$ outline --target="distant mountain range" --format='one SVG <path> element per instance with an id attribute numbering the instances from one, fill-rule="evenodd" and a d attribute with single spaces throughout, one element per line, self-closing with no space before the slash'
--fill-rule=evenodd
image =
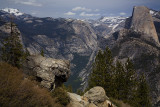
<path id="1" fill-rule="evenodd" d="M 56 18 L 46 17 L 44 18 L 34 17 L 28 14 L 22 13 L 15 9 L 8 8 L 0 10 L 0 18 L 2 19 L 0 22 L 0 32 L 4 34 L 5 30 L 4 21 L 9 21 L 11 14 L 14 16 L 14 21 L 17 25 L 22 37 L 23 43 L 25 47 L 32 54 L 39 54 L 43 48 L 45 56 L 49 57 L 71 60 L 71 68 L 72 74 L 70 78 L 66 84 L 71 84 L 75 90 L 76 89 L 83 85 L 83 89 L 86 88 L 87 84 L 88 77 L 91 71 L 92 64 L 98 50 L 103 49 L 107 46 L 111 48 L 115 60 L 118 59 L 123 63 L 129 56 L 134 63 L 136 70 L 140 73 L 144 72 L 151 87 L 151 93 L 153 100 L 153 106 L 160 106 L 160 99 L 159 101 L 160 93 L 160 78 L 159 80 L 160 74 L 158 66 L 160 66 L 160 47 L 159 43 L 160 37 L 160 12 L 153 10 L 147 8 L 143 6 L 138 6 L 133 8 L 133 13 L 131 17 L 102 17 L 96 20 L 84 20 L 74 19 Z"/>

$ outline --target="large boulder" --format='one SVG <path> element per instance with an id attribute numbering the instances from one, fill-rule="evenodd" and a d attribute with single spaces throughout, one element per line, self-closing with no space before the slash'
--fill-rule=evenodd
<path id="1" fill-rule="evenodd" d="M 42 84 L 41 85 L 47 88 L 52 90 L 53 89 L 56 87 L 57 87 L 63 83 L 64 82 L 66 82 L 70 75 L 70 62 L 66 60 L 55 59 L 51 58 L 47 58 L 40 55 L 33 55 L 35 56 L 31 56 L 27 57 L 27 59 L 24 64 L 24 70 L 25 74 L 30 75 L 36 77 L 37 81 L 38 81 Z"/>
<path id="2" fill-rule="evenodd" d="M 106 96 L 105 90 L 101 87 L 97 86 L 93 88 L 86 92 L 83 97 L 88 99 L 88 100 L 91 104 L 93 102 L 94 103 L 98 103 L 103 102 L 109 98 Z"/>
<path id="3" fill-rule="evenodd" d="M 98 86 L 97 86 L 93 88 L 88 91 L 82 96 L 78 95 L 74 93 L 69 93 L 68 91 L 68 95 L 70 98 L 70 103 L 72 107 L 117 107 L 113 104 L 112 103 L 106 95 L 106 94 L 103 88 Z"/>
<path id="4" fill-rule="evenodd" d="M 68 91 L 68 96 L 69 96 L 72 107 L 86 107 L 89 103 L 88 102 L 83 100 L 81 96 L 74 93 L 69 93 Z"/>

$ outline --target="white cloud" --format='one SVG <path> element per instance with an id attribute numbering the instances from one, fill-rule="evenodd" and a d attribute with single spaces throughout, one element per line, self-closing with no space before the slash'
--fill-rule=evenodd
<path id="1" fill-rule="evenodd" d="M 110 13 L 109 16 L 114 16 L 116 14 Z"/>
<path id="2" fill-rule="evenodd" d="M 91 9 L 90 9 L 83 7 L 76 7 L 71 10 L 73 11 L 85 11 L 89 12 L 93 10 Z"/>
<path id="3" fill-rule="evenodd" d="M 98 9 L 93 10 L 96 12 L 101 11 Z"/>
<path id="4" fill-rule="evenodd" d="M 79 16 L 90 17 L 95 16 L 99 16 L 101 14 L 88 14 L 84 12 L 83 12 L 79 14 L 81 15 Z"/>
<path id="5" fill-rule="evenodd" d="M 29 0 L 25 1 L 15 0 L 15 3 L 24 4 L 25 5 L 36 6 L 41 7 L 43 5 L 37 2 L 35 1 L 37 0 Z"/>
<path id="6" fill-rule="evenodd" d="M 63 14 L 67 15 L 75 15 L 77 13 L 70 12 L 68 12 Z"/>
<path id="7" fill-rule="evenodd" d="M 35 12 L 30 13 L 33 15 L 34 15 L 38 14 Z"/>
<path id="8" fill-rule="evenodd" d="M 118 14 L 122 15 L 126 15 L 126 13 L 122 12 Z"/>

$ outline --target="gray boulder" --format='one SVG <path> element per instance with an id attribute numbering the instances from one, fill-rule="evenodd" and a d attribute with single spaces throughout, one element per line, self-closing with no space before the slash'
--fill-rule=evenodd
<path id="1" fill-rule="evenodd" d="M 106 94 L 103 88 L 101 87 L 97 86 L 93 88 L 88 91 L 82 96 L 78 95 L 74 93 L 69 93 L 69 92 L 67 93 L 70 99 L 70 101 L 71 107 L 108 107 L 112 106 L 113 107 L 117 107 L 113 104 L 112 103 L 106 95 Z"/>
<path id="2" fill-rule="evenodd" d="M 27 59 L 24 64 L 24 70 L 25 74 L 36 77 L 36 80 L 40 82 L 42 86 L 47 87 L 45 88 L 51 89 L 51 90 L 60 85 L 64 82 L 66 82 L 70 75 L 70 62 L 66 60 L 62 60 L 50 58 L 47 58 L 40 55 L 33 55 L 35 56 L 31 56 L 27 57 Z"/>
<path id="3" fill-rule="evenodd" d="M 70 92 L 67 93 L 70 99 L 70 100 L 72 107 L 86 107 L 89 103 L 86 101 L 82 100 L 82 97 L 81 96 L 74 93 L 68 93 Z"/>
<path id="4" fill-rule="evenodd" d="M 98 103 L 103 102 L 108 99 L 109 99 L 106 95 L 105 90 L 101 87 L 97 86 L 93 88 L 86 92 L 83 97 L 89 99 L 87 100 L 91 103 Z"/>

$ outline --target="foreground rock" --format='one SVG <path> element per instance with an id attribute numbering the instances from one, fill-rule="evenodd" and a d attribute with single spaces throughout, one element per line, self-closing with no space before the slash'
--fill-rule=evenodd
<path id="1" fill-rule="evenodd" d="M 83 97 L 87 99 L 89 99 L 87 100 L 91 103 L 96 103 L 103 102 L 109 98 L 106 96 L 105 90 L 101 87 L 95 87 L 91 89 L 85 93 Z"/>
<path id="2" fill-rule="evenodd" d="M 65 60 L 60 60 L 51 58 L 47 58 L 40 55 L 36 55 L 32 56 L 29 56 L 26 61 L 24 65 L 24 70 L 25 74 L 30 75 L 36 77 L 37 81 L 38 81 L 42 84 L 41 85 L 47 88 L 52 90 L 53 89 L 56 87 L 57 87 L 63 83 L 64 82 L 66 82 L 70 75 L 70 65 L 69 61 Z"/>
<path id="3" fill-rule="evenodd" d="M 110 102 L 108 97 L 107 97 L 105 92 L 103 88 L 98 86 L 97 86 L 93 88 L 88 91 L 82 96 L 72 93 L 69 93 L 68 91 L 68 95 L 70 98 L 70 100 L 72 107 L 117 107 Z"/>

